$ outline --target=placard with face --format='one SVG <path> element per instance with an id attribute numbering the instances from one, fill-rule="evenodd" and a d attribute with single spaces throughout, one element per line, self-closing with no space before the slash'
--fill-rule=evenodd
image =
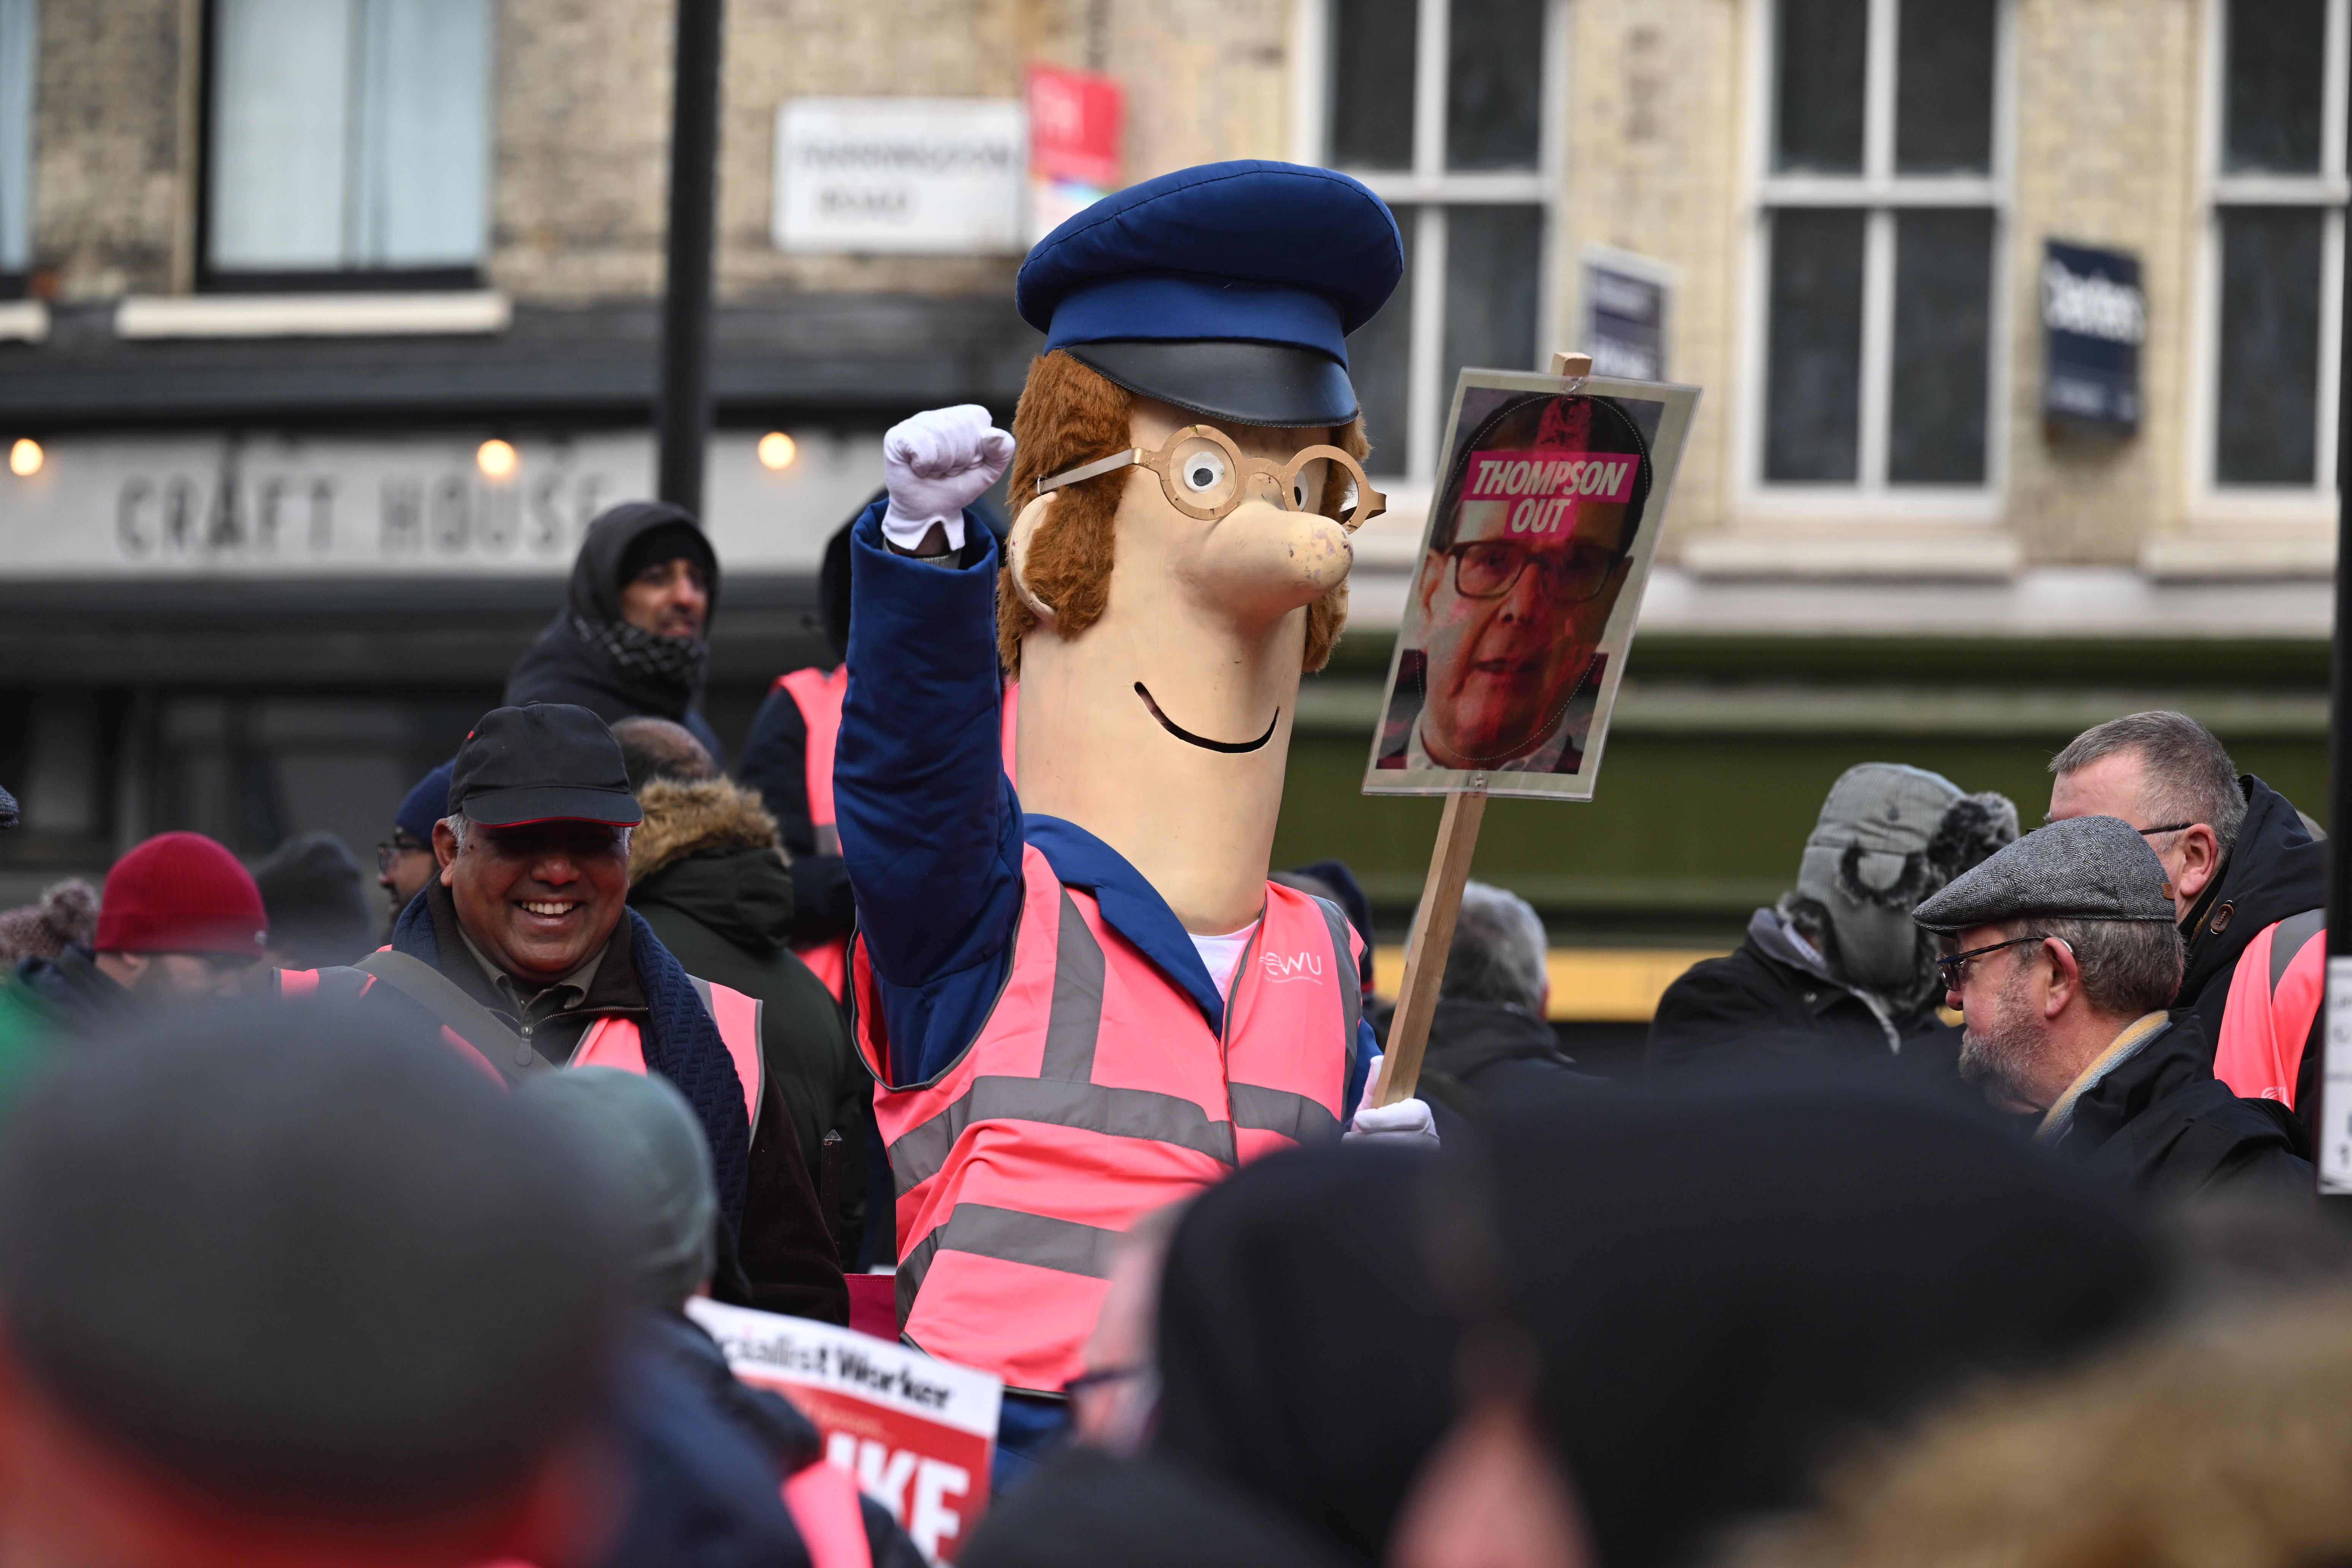
<path id="1" fill-rule="evenodd" d="M 1500 795 L 1591 799 L 1608 721 L 1674 477 L 1696 407 L 1698 389 L 1666 384 L 1464 370 L 1458 380 L 1444 451 L 1447 457 L 1426 526 L 1363 787 L 1368 794 L 1433 794 L 1472 788 Z"/>

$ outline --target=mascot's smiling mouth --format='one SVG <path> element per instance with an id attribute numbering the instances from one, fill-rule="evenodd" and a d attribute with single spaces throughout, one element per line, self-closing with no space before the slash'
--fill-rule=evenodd
<path id="1" fill-rule="evenodd" d="M 1210 740 L 1186 731 L 1168 719 L 1142 682 L 1137 681 L 1134 689 L 1154 718 L 1172 735 L 1191 744 L 1220 753 L 1237 754 L 1249 752 L 1263 748 L 1270 740 L 1279 721 L 1278 708 L 1265 732 L 1255 741 L 1230 742 Z"/>

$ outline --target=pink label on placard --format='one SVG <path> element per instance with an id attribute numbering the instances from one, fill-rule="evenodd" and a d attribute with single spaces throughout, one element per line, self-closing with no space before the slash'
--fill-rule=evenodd
<path id="1" fill-rule="evenodd" d="M 1638 458 L 1633 454 L 1566 455 L 1556 453 L 1502 450 L 1473 451 L 1462 497 L 1465 500 L 1499 500 L 1525 499 L 1580 499 L 1615 502 L 1630 501 L 1633 495 Z"/>

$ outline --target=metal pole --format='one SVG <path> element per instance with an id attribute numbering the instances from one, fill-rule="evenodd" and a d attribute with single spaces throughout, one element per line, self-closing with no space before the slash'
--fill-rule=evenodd
<path id="1" fill-rule="evenodd" d="M 661 387 L 657 407 L 659 498 L 700 516 L 706 447 L 710 422 L 709 347 L 722 0 L 677 0 L 666 287 L 664 303 Z"/>
<path id="2" fill-rule="evenodd" d="M 2331 689 L 2328 738 L 2328 903 L 2322 1097 L 2315 1152 L 2323 1195 L 2352 1196 L 2352 910 L 2345 896 L 2352 887 L 2352 388 L 2347 385 L 2346 372 L 2352 369 L 2352 265 L 2345 268 L 2339 348 L 2336 483 L 2339 509 L 2331 650 Z"/>

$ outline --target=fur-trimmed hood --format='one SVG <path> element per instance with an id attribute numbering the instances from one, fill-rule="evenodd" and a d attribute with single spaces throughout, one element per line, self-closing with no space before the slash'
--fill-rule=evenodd
<path id="1" fill-rule="evenodd" d="M 645 820 L 632 834 L 630 877 L 631 888 L 689 856 L 716 850 L 771 848 L 786 862 L 774 819 L 765 811 L 760 795 L 722 778 L 693 782 L 656 780 L 638 795 Z"/>
<path id="2" fill-rule="evenodd" d="M 1819 1510 L 1757 1531 L 1718 1560 L 1718 1568 L 2305 1568 L 2352 1558 L 2352 1294 L 2341 1287 L 2177 1329 L 2126 1348 L 2073 1374 L 1985 1392 L 1932 1421 L 1914 1437 L 1832 1476 Z"/>

